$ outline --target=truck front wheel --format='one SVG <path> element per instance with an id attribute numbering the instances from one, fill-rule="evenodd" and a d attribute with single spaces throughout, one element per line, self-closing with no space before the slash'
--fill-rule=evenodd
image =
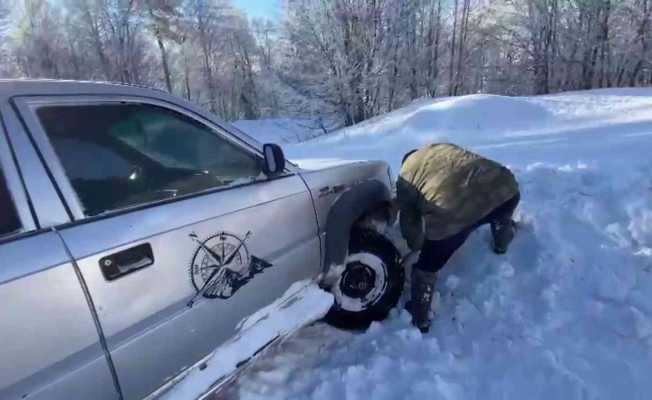
<path id="1" fill-rule="evenodd" d="M 351 242 L 349 248 L 349 254 L 344 269 L 331 289 L 336 302 L 327 315 L 325 320 L 331 325 L 345 329 L 366 329 L 372 321 L 379 321 L 386 318 L 390 310 L 396 306 L 403 290 L 405 275 L 400 263 L 400 254 L 391 242 L 386 238 L 373 230 L 355 227 L 351 234 Z"/>

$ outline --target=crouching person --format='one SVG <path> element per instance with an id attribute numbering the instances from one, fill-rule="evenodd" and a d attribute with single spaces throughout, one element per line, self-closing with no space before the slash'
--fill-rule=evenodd
<path id="1" fill-rule="evenodd" d="M 506 167 L 452 144 L 432 144 L 420 150 L 414 150 L 405 155 L 397 185 L 397 198 L 400 211 L 400 222 L 402 234 L 413 251 L 420 251 L 419 259 L 413 267 L 411 300 L 406 304 L 406 308 L 412 315 L 414 325 L 425 333 L 430 330 L 430 309 L 437 272 L 442 269 L 454 252 L 462 245 L 473 230 L 484 224 L 490 224 L 493 237 L 492 249 L 498 254 L 505 253 L 515 234 L 516 227 L 512 217 L 520 199 L 518 185 L 512 173 Z"/>

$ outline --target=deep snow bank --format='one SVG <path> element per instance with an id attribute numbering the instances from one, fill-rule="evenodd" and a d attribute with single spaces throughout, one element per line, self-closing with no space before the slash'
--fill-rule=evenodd
<path id="1" fill-rule="evenodd" d="M 396 172 L 403 151 L 440 138 L 460 143 L 512 166 L 521 185 L 523 199 L 517 215 L 521 229 L 507 256 L 496 256 L 489 251 L 489 229 L 477 230 L 441 273 L 437 287 L 436 316 L 431 333 L 424 336 L 410 326 L 408 314 L 398 310 L 384 323 L 374 325 L 364 334 L 346 334 L 323 325 L 311 326 L 231 387 L 229 396 L 244 399 L 523 399 L 649 399 L 652 388 L 652 220 L 652 90 L 613 90 L 508 100 L 482 97 L 483 107 L 502 102 L 485 125 L 498 126 L 501 117 L 526 127 L 517 111 L 522 100 L 533 117 L 547 125 L 534 124 L 519 132 L 507 128 L 488 136 L 445 125 L 452 121 L 463 122 L 464 108 L 477 103 L 479 98 L 457 100 L 447 105 L 449 114 L 429 124 L 419 121 L 420 130 L 405 131 L 416 115 L 445 115 L 431 110 L 439 103 L 423 104 L 368 122 L 364 130 L 378 134 L 352 134 L 359 126 L 312 143 L 292 147 L 289 152 L 295 156 L 330 158 L 383 158 L 391 161 Z"/>
<path id="2" fill-rule="evenodd" d="M 510 97 L 479 95 L 418 101 L 407 107 L 365 122 L 307 142 L 285 146 L 288 158 L 311 167 L 313 159 L 330 160 L 336 159 L 345 160 L 379 159 L 388 161 L 395 172 L 399 168 L 403 153 L 428 143 L 440 141 L 456 143 L 485 153 L 507 162 L 521 154 L 527 159 L 530 154 L 522 152 L 523 146 L 537 154 L 532 160 L 563 161 L 567 160 L 566 154 L 579 144 L 578 152 L 596 148 L 600 153 L 604 148 L 591 143 L 600 140 L 619 140 L 620 135 L 645 135 L 649 133 L 650 110 L 652 106 L 652 89 L 611 89 L 532 97 Z"/>
<path id="3" fill-rule="evenodd" d="M 338 142 L 353 138 L 362 138 L 379 134 L 384 135 L 418 136 L 431 132 L 441 132 L 451 130 L 460 135 L 479 135 L 488 136 L 496 133 L 500 134 L 506 130 L 518 130 L 545 126 L 550 119 L 550 115 L 546 108 L 526 98 L 521 98 L 490 95 L 471 95 L 460 97 L 446 98 L 428 101 L 422 100 L 403 109 L 378 118 L 370 122 L 363 123 L 339 132 L 335 134 L 322 137 L 316 142 L 323 142 L 327 143 Z"/>
<path id="4" fill-rule="evenodd" d="M 535 103 L 522 98 L 486 95 L 474 95 L 455 98 L 452 98 L 423 107 L 406 121 L 411 131 L 420 132 L 430 129 L 448 129 L 458 131 L 474 131 L 487 136 L 497 131 L 528 129 L 534 127 L 540 127 L 548 123 L 550 116 L 545 108 Z"/>

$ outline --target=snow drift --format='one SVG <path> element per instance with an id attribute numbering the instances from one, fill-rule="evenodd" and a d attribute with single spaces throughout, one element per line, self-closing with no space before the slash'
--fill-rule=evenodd
<path id="1" fill-rule="evenodd" d="M 375 324 L 364 334 L 343 333 L 321 324 L 307 328 L 277 351 L 267 357 L 229 389 L 228 398 L 255 399 L 521 399 L 649 399 L 652 388 L 652 215 L 652 89 L 578 92 L 530 98 L 483 96 L 417 102 L 409 107 L 321 139 L 289 147 L 288 154 L 297 159 L 387 159 L 397 172 L 403 152 L 433 140 L 446 140 L 460 144 L 511 166 L 521 184 L 522 200 L 516 218 L 522 228 L 506 257 L 490 253 L 488 228 L 475 232 L 442 272 L 437 286 L 436 317 L 430 334 L 422 335 L 410 325 L 407 313 L 396 310 L 387 322 Z"/>

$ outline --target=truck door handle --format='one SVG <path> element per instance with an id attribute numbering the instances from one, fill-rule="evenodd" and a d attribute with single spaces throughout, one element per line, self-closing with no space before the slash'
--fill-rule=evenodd
<path id="1" fill-rule="evenodd" d="M 100 259 L 99 264 L 105 278 L 110 281 L 114 280 L 131 273 L 149 266 L 154 263 L 154 258 L 151 246 L 148 242 L 107 256 Z"/>

